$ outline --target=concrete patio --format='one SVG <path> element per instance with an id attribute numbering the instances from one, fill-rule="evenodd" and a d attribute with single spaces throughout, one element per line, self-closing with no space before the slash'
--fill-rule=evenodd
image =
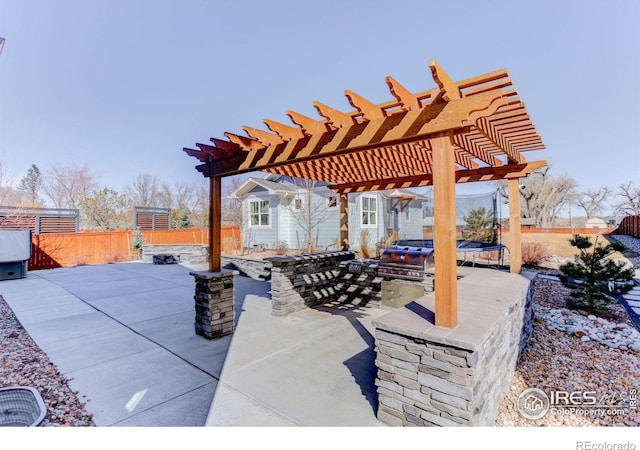
<path id="1" fill-rule="evenodd" d="M 208 341 L 194 332 L 194 280 L 189 272 L 200 268 L 180 265 L 155 265 L 147 263 L 121 263 L 29 272 L 26 279 L 0 281 L 0 292 L 24 327 L 62 373 L 71 379 L 70 386 L 88 401 L 85 408 L 94 415 L 94 422 L 99 426 L 379 426 L 376 416 L 375 357 L 371 321 L 389 311 L 375 309 L 344 309 L 329 306 L 281 317 L 271 316 L 270 284 L 235 275 L 236 330 L 234 335 Z"/>

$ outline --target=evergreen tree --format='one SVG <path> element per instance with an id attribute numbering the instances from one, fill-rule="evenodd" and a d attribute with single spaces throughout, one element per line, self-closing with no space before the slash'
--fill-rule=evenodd
<path id="1" fill-rule="evenodd" d="M 138 252 L 141 257 L 142 255 L 142 247 L 146 244 L 146 240 L 144 238 L 139 227 L 136 226 L 134 229 L 134 233 L 132 243 L 132 248 Z"/>
<path id="2" fill-rule="evenodd" d="M 39 192 L 42 187 L 43 182 L 41 173 L 38 167 L 34 164 L 32 164 L 26 175 L 22 178 L 19 184 L 18 189 L 23 192 L 27 194 L 29 202 L 33 205 L 39 202 Z"/>
<path id="3" fill-rule="evenodd" d="M 574 235 L 574 237 L 568 242 L 579 250 L 573 261 L 568 262 L 560 267 L 561 273 L 560 277 L 566 287 L 570 288 L 572 292 L 567 302 L 568 307 L 596 311 L 606 311 L 610 302 L 615 300 L 609 293 L 610 282 L 630 282 L 633 278 L 635 267 L 625 267 L 625 262 L 612 260 L 607 257 L 618 251 L 623 252 L 626 246 L 616 241 L 605 246 L 598 242 L 598 236 L 595 240 L 595 246 L 587 236 Z M 625 288 L 621 289 L 623 292 L 631 288 L 631 284 L 627 284 Z"/>
<path id="4" fill-rule="evenodd" d="M 185 205 L 181 205 L 176 212 L 174 220 L 174 228 L 182 229 L 189 228 L 193 226 L 191 219 L 191 214 L 189 210 Z"/>
<path id="5" fill-rule="evenodd" d="M 469 212 L 469 215 L 464 217 L 463 218 L 467 225 L 462 232 L 463 239 L 485 241 L 492 241 L 494 233 L 493 232 L 493 218 L 490 212 L 487 212 L 484 206 Z"/>

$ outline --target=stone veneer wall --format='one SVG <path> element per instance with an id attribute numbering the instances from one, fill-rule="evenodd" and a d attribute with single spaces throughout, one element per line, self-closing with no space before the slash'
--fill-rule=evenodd
<path id="1" fill-rule="evenodd" d="M 391 313 L 375 321 L 376 365 L 378 369 L 376 382 L 379 398 L 378 419 L 390 426 L 494 426 L 501 403 L 508 392 L 515 370 L 515 366 L 532 332 L 533 320 L 532 289 L 511 290 L 507 286 L 508 293 L 500 292 L 496 286 L 495 296 L 480 294 L 464 305 L 469 322 L 458 324 L 459 329 L 449 330 L 431 325 L 424 328 L 420 317 L 405 310 Z M 528 281 L 516 280 L 519 287 Z M 468 287 L 467 294 L 473 292 L 473 287 Z"/>
<path id="2" fill-rule="evenodd" d="M 223 266 L 237 270 L 242 274 L 256 280 L 262 281 L 269 280 L 271 276 L 271 262 L 261 259 L 242 256 L 238 256 L 222 255 L 221 260 Z"/>
<path id="3" fill-rule="evenodd" d="M 382 279 L 375 275 L 374 266 L 364 264 L 360 273 L 353 273 L 349 271 L 349 264 L 355 257 L 355 253 L 351 252 L 336 251 L 313 254 L 285 256 L 268 258 L 272 265 L 271 274 L 272 308 L 272 315 L 281 316 L 309 307 L 313 307 L 331 301 L 349 302 L 353 303 L 379 305 L 380 297 L 380 283 Z"/>
<path id="4" fill-rule="evenodd" d="M 344 303 L 381 307 L 381 285 L 383 278 L 377 275 L 377 264 L 363 261 L 358 261 L 359 271 L 352 271 L 349 269 L 350 261 L 344 261 L 339 264 L 338 282 L 336 285 L 336 296 L 332 299 Z"/>
<path id="5" fill-rule="evenodd" d="M 172 254 L 179 262 L 194 265 L 207 265 L 209 258 L 209 249 L 207 244 L 146 244 L 142 246 L 142 259 L 146 262 L 153 262 L 153 255 L 162 254 Z"/>
<path id="6" fill-rule="evenodd" d="M 234 305 L 234 272 L 189 272 L 195 279 L 195 333 L 209 339 L 218 338 L 233 333 L 235 316 Z"/>

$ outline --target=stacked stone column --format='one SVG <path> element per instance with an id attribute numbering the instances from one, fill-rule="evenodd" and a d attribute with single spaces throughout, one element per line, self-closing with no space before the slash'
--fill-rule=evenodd
<path id="1" fill-rule="evenodd" d="M 213 339 L 232 334 L 234 330 L 234 283 L 233 272 L 190 272 L 195 279 L 195 333 L 209 339 Z"/>

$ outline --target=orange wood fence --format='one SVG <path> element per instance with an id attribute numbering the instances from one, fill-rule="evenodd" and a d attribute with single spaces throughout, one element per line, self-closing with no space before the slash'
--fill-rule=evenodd
<path id="1" fill-rule="evenodd" d="M 542 233 L 545 234 L 586 234 L 584 235 L 593 234 L 606 234 L 614 232 L 617 228 L 576 228 L 578 227 L 570 228 L 547 228 L 525 227 L 521 227 L 521 233 L 538 234 Z M 502 229 L 504 233 L 509 231 L 508 227 Z"/>
<path id="2" fill-rule="evenodd" d="M 33 270 L 82 265 L 104 264 L 139 259 L 137 252 L 132 249 L 133 231 L 114 231 L 112 232 L 96 232 L 41 234 L 32 236 L 32 256 L 28 263 L 28 269 Z M 208 244 L 208 229 L 202 230 L 195 228 L 188 229 L 158 230 L 140 231 L 147 244 Z M 241 246 L 240 232 L 237 227 L 222 227 L 222 234 L 223 248 L 230 245 L 240 250 Z"/>
<path id="3" fill-rule="evenodd" d="M 617 230 L 617 233 L 636 237 L 636 238 L 640 238 L 640 216 L 636 215 L 637 216 L 626 216 L 621 222 Z"/>

